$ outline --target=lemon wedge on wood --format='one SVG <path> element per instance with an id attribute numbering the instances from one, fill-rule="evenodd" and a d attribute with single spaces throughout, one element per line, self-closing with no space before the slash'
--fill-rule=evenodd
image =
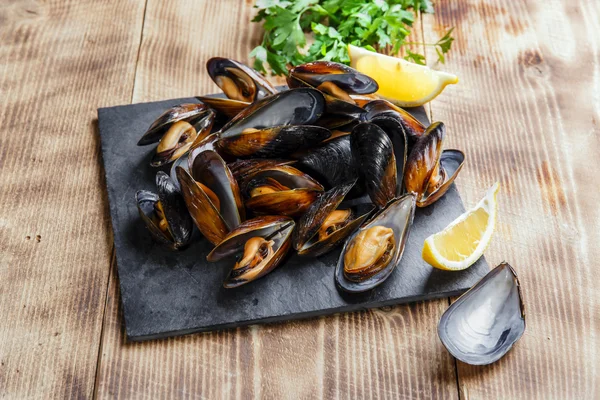
<path id="1" fill-rule="evenodd" d="M 348 50 L 352 67 L 374 79 L 379 85 L 377 95 L 401 107 L 414 107 L 423 105 L 438 96 L 448 84 L 455 84 L 459 81 L 456 75 L 432 69 L 428 67 L 412 63 L 402 59 L 370 51 L 360 47 L 349 45 Z"/>
<path id="2" fill-rule="evenodd" d="M 423 259 L 435 268 L 454 271 L 464 270 L 472 265 L 480 258 L 490 242 L 495 228 L 497 209 L 497 203 L 496 199 L 500 185 L 496 182 L 487 192 L 484 198 L 472 209 L 465 212 L 443 230 L 430 236 L 425 240 L 422 255 Z"/>

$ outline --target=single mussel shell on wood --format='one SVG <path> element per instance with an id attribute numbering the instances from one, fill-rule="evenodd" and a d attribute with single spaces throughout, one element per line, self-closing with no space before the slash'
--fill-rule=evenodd
<path id="1" fill-rule="evenodd" d="M 384 282 L 392 273 L 400 261 L 414 216 L 415 208 L 415 195 L 410 193 L 391 202 L 357 231 L 345 244 L 335 269 L 335 277 L 336 283 L 341 290 L 352 293 L 357 293 L 369 290 Z"/>
<path id="2" fill-rule="evenodd" d="M 508 263 L 502 263 L 491 271 L 449 307 L 442 316 L 438 326 L 438 336 L 448 351 L 456 358 L 463 362 L 473 365 L 485 365 L 490 364 L 502 358 L 521 337 L 525 330 L 525 311 L 518 278 L 513 268 Z"/>
<path id="3" fill-rule="evenodd" d="M 214 119 L 214 113 L 205 104 L 199 103 L 187 103 L 174 106 L 166 111 L 155 120 L 138 142 L 137 145 L 141 146 L 159 142 L 171 127 L 175 123 L 181 121 L 187 122 L 195 128 L 196 132 L 204 132 L 207 125 L 212 126 L 212 122 L 208 123 Z"/>
<path id="4" fill-rule="evenodd" d="M 375 80 L 368 76 L 346 65 L 334 62 L 326 61 L 316 61 L 297 66 L 291 69 L 288 76 L 306 83 L 316 88 L 324 84 L 332 84 L 336 87 L 344 92 L 343 96 L 354 94 L 370 94 L 378 91 L 378 86 Z M 294 87 L 294 82 L 288 82 L 289 87 Z"/>
<path id="5" fill-rule="evenodd" d="M 250 102 L 237 100 L 228 98 L 224 98 L 203 96 L 198 96 L 195 98 L 201 101 L 219 114 L 220 114 L 227 118 L 228 120 L 234 117 L 253 103 Z"/>
<path id="6" fill-rule="evenodd" d="M 306 172 L 322 183 L 326 185 L 327 188 L 331 188 L 352 182 L 357 178 L 358 174 L 353 157 L 350 142 L 350 136 L 346 135 L 328 141 L 314 148 L 300 156 L 294 166 L 301 170 Z M 357 188 L 358 184 L 351 190 L 356 194 L 363 191 L 361 186 Z"/>
<path id="7" fill-rule="evenodd" d="M 255 174 L 245 187 L 245 192 L 248 199 L 245 203 L 247 208 L 258 214 L 275 215 L 282 215 L 296 217 L 304 213 L 317 198 L 323 190 L 323 186 L 308 175 L 290 166 L 284 165 L 263 170 Z"/>
<path id="8" fill-rule="evenodd" d="M 362 116 L 363 121 L 371 122 L 381 124 L 377 121 L 381 121 L 382 124 L 386 124 L 388 120 L 392 119 L 398 122 L 403 130 L 407 140 L 409 148 L 412 148 L 418 139 L 422 136 L 426 129 L 424 125 L 409 113 L 405 110 L 397 106 L 386 100 L 373 100 L 364 105 L 365 112 Z"/>
<path id="9" fill-rule="evenodd" d="M 265 169 L 269 169 L 273 167 L 292 164 L 295 161 L 280 159 L 240 159 L 228 164 L 229 168 L 237 182 L 240 188 L 245 188 L 249 180 L 257 173 Z"/>
<path id="10" fill-rule="evenodd" d="M 319 126 L 305 125 L 288 125 L 258 129 L 249 128 L 236 135 L 228 135 L 219 139 L 217 142 L 218 149 L 235 157 L 283 157 L 288 156 L 296 151 L 301 151 L 312 147 L 330 137 L 331 133 L 328 129 Z"/>
<path id="11" fill-rule="evenodd" d="M 365 207 L 340 207 L 340 204 L 351 189 L 355 182 L 351 182 L 334 188 L 324 193 L 310 206 L 306 212 L 298 221 L 293 238 L 293 244 L 299 255 L 318 257 L 328 252 L 340 244 L 355 230 L 362 224 L 374 208 L 372 205 Z"/>
<path id="12" fill-rule="evenodd" d="M 241 254 L 238 260 L 223 284 L 225 288 L 234 288 L 260 278 L 270 272 L 281 263 L 291 246 L 291 237 L 295 224 L 291 218 L 280 216 L 262 216 L 244 222 L 226 236 L 207 256 L 208 262 L 215 262 L 230 256 Z"/>
<path id="13" fill-rule="evenodd" d="M 412 149 L 407 161 L 404 176 L 405 190 L 417 194 L 417 207 L 425 207 L 431 204 L 443 196 L 457 176 L 464 163 L 465 156 L 461 151 L 455 150 L 442 151 L 445 132 L 445 125 L 440 122 L 434 122 L 428 128 Z"/>
<path id="14" fill-rule="evenodd" d="M 215 151 L 206 150 L 190 160 L 189 172 L 181 167 L 176 167 L 176 172 L 186 205 L 196 225 L 204 236 L 215 245 L 221 242 L 225 236 L 245 219 L 245 211 L 239 188 L 236 181 L 223 160 Z"/>
<path id="15" fill-rule="evenodd" d="M 394 154 L 394 147 L 391 140 L 386 133 L 381 128 L 374 124 L 368 123 L 361 123 L 354 128 L 350 137 L 353 156 L 367 191 L 372 202 L 380 208 L 385 207 L 388 202 L 396 198 L 400 191 L 397 178 L 397 165 L 396 158 Z M 401 167 L 403 167 L 403 159 L 400 160 Z"/>
<path id="16" fill-rule="evenodd" d="M 325 108 L 325 100 L 322 94 L 317 90 L 310 88 L 301 88 L 281 92 L 277 94 L 256 102 L 237 115 L 228 123 L 222 128 L 219 134 L 220 138 L 234 137 L 249 129 L 261 129 L 280 126 L 291 125 L 313 125 L 320 117 L 323 113 Z"/>
<path id="17" fill-rule="evenodd" d="M 209 74 L 215 83 L 218 85 L 228 98 L 251 103 L 277 93 L 277 90 L 257 71 L 244 64 L 234 60 L 220 57 L 215 57 L 208 60 L 206 66 Z"/>
<path id="18" fill-rule="evenodd" d="M 188 245 L 191 239 L 193 227 L 192 219 L 188 212 L 183 198 L 181 194 L 170 178 L 166 173 L 159 171 L 156 176 L 157 194 L 145 190 L 141 190 L 136 193 L 136 202 L 139 213 L 146 226 L 155 240 L 160 243 L 174 250 L 180 249 Z"/>

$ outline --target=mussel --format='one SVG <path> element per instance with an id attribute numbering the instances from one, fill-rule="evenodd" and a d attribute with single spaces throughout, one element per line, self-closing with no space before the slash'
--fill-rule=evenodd
<path id="1" fill-rule="evenodd" d="M 174 250 L 180 249 L 188 245 L 191 239 L 193 227 L 192 219 L 188 212 L 183 198 L 181 194 L 170 178 L 165 172 L 159 171 L 156 176 L 157 194 L 145 190 L 141 190 L 136 193 L 136 202 L 139 213 L 146 226 L 155 240 L 160 243 Z"/>
<path id="2" fill-rule="evenodd" d="M 394 270 L 400 261 L 414 216 L 415 208 L 415 194 L 409 193 L 391 202 L 357 231 L 345 244 L 336 266 L 335 275 L 336 283 L 341 290 L 353 293 L 363 292 L 372 289 L 386 280 Z"/>
<path id="3" fill-rule="evenodd" d="M 253 103 L 250 102 L 237 100 L 228 98 L 224 98 L 203 96 L 198 96 L 195 98 L 207 105 L 214 110 L 229 119 L 234 117 Z"/>
<path id="4" fill-rule="evenodd" d="M 464 163 L 464 153 L 458 150 L 448 150 L 442 151 L 445 128 L 442 122 L 434 122 L 427 129 L 417 142 L 409 155 L 406 165 L 404 176 L 405 187 L 408 192 L 414 192 L 417 196 L 417 206 L 426 207 L 444 195 L 454 181 Z"/>
<path id="5" fill-rule="evenodd" d="M 306 172 L 325 185 L 329 188 L 331 188 L 352 182 L 356 179 L 358 173 L 352 153 L 350 135 L 345 135 L 326 142 L 301 155 L 294 165 L 299 169 Z M 363 188 L 355 186 L 352 191 L 359 192 Z"/>
<path id="6" fill-rule="evenodd" d="M 277 215 L 282 215 L 296 217 L 303 214 L 323 190 L 323 186 L 308 175 L 291 166 L 283 165 L 263 170 L 257 173 L 250 179 L 245 188 L 245 192 L 248 199 L 245 203 L 247 208 L 258 214 Z"/>
<path id="7" fill-rule="evenodd" d="M 442 316 L 438 326 L 438 334 L 440 339 L 449 352 L 460 361 L 474 365 L 485 365 L 495 362 L 505 355 L 524 333 L 525 329 L 525 312 L 518 277 L 513 268 L 508 263 L 502 263 L 491 271 L 474 286 L 451 305 Z"/>
<path id="8" fill-rule="evenodd" d="M 215 115 L 205 104 L 188 103 L 175 106 L 166 111 L 158 118 L 153 123 L 138 142 L 138 145 L 145 145 L 159 142 L 154 156 L 151 162 L 152 166 L 158 167 L 176 160 L 187 153 L 195 141 L 201 140 L 209 134 L 213 126 Z"/>
<path id="9" fill-rule="evenodd" d="M 425 131 L 426 127 L 418 120 L 405 110 L 385 100 L 380 99 L 371 101 L 364 105 L 365 112 L 362 116 L 363 121 L 371 122 L 377 124 L 389 133 L 388 129 L 392 130 L 399 129 L 403 131 L 407 141 L 408 148 L 411 149 Z"/>
<path id="10" fill-rule="evenodd" d="M 296 151 L 301 151 L 312 147 L 330 137 L 331 133 L 328 129 L 319 126 L 305 125 L 286 125 L 260 129 L 249 128 L 235 135 L 228 135 L 219 139 L 216 144 L 219 150 L 236 157 L 282 157 L 287 156 Z"/>
<path id="11" fill-rule="evenodd" d="M 350 137 L 353 156 L 366 188 L 368 194 L 374 204 L 381 208 L 385 207 L 388 202 L 398 196 L 401 192 L 401 185 L 398 181 L 398 169 L 401 177 L 404 165 L 406 147 L 404 142 L 395 149 L 400 152 L 398 161 L 394 153 L 395 147 L 387 134 L 377 125 L 370 123 L 361 123 L 354 128 Z"/>
<path id="12" fill-rule="evenodd" d="M 243 132 L 250 130 L 260 130 L 268 128 L 291 125 L 311 125 L 315 123 L 324 112 L 325 104 L 325 100 L 323 96 L 319 91 L 309 88 L 302 88 L 282 92 L 255 102 L 237 115 L 222 128 L 219 134 L 220 139 L 238 136 Z"/>
<path id="13" fill-rule="evenodd" d="M 287 78 L 287 83 L 290 88 L 302 87 L 312 87 L 317 89 L 323 93 L 327 102 L 327 112 L 333 114 L 341 114 L 355 117 L 359 117 L 364 111 L 351 96 L 353 94 L 370 94 L 378 91 L 378 85 L 373 79 L 348 66 L 338 63 L 327 61 L 316 61 L 297 66 L 291 69 Z"/>
<path id="14" fill-rule="evenodd" d="M 345 207 L 340 206 L 345 197 L 351 189 L 355 182 L 350 183 L 336 187 L 324 193 L 313 203 L 299 220 L 293 238 L 293 244 L 299 255 L 320 256 L 331 250 L 344 241 L 352 232 L 358 228 L 369 215 L 373 209 L 372 205 Z"/>
<path id="15" fill-rule="evenodd" d="M 249 180 L 257 173 L 265 169 L 279 166 L 292 164 L 295 161 L 282 159 L 240 159 L 227 165 L 241 188 L 245 188 Z"/>
<path id="16" fill-rule="evenodd" d="M 275 268 L 284 258 L 291 246 L 291 237 L 295 224 L 291 218 L 280 216 L 262 216 L 244 222 L 226 236 L 207 256 L 207 261 L 214 262 L 233 255 L 242 253 L 238 260 L 224 282 L 224 288 L 232 288 L 237 287 L 264 276 Z"/>
<path id="17" fill-rule="evenodd" d="M 207 150 L 190 159 L 189 172 L 181 167 L 176 167 L 176 173 L 186 205 L 196 225 L 204 236 L 215 245 L 221 242 L 225 236 L 245 219 L 245 210 L 238 185 L 223 159 L 215 151 Z"/>
<path id="18" fill-rule="evenodd" d="M 209 74 L 215 83 L 218 85 L 228 98 L 245 102 L 252 102 L 277 93 L 276 89 L 257 71 L 244 64 L 234 60 L 220 57 L 213 57 L 207 61 L 206 66 Z"/>

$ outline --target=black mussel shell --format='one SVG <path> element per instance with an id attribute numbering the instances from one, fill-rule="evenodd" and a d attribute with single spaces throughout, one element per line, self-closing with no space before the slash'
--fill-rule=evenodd
<path id="1" fill-rule="evenodd" d="M 336 284 L 340 290 L 351 293 L 358 293 L 370 290 L 384 282 L 392 273 L 400 262 L 413 220 L 416 206 L 415 203 L 416 198 L 414 194 L 409 193 L 389 203 L 386 207 L 373 217 L 347 240 L 341 253 L 335 271 L 335 278 Z M 359 232 L 375 226 L 384 226 L 390 228 L 394 231 L 395 246 L 393 256 L 386 266 L 378 272 L 364 280 L 358 282 L 347 279 L 344 272 L 344 258 L 347 248 Z"/>
<path id="2" fill-rule="evenodd" d="M 410 149 L 423 134 L 426 128 L 422 123 L 405 110 L 393 104 L 386 100 L 374 100 L 369 102 L 364 106 L 365 112 L 362 116 L 362 121 L 377 123 L 376 121 L 381 120 L 385 121 L 392 119 L 398 122 L 404 131 Z"/>
<path id="3" fill-rule="evenodd" d="M 330 137 L 331 133 L 328 129 L 322 127 L 309 125 L 288 125 L 243 132 L 237 135 L 224 137 L 218 140 L 217 147 L 222 151 L 236 157 L 259 157 L 263 158 L 274 157 L 284 157 L 288 156 L 296 151 L 301 151 L 312 147 Z"/>
<path id="4" fill-rule="evenodd" d="M 312 149 L 308 152 L 300 156 L 295 166 L 299 169 L 306 172 L 322 183 L 328 188 L 331 188 L 352 182 L 356 180 L 358 174 L 352 154 L 350 143 L 350 136 L 346 135 L 326 142 Z M 356 184 L 352 191 L 355 195 L 362 192 L 362 188 Z"/>
<path id="5" fill-rule="evenodd" d="M 327 61 L 317 61 L 300 65 L 293 68 L 289 71 L 289 77 L 298 79 L 305 82 L 314 87 L 317 87 L 327 82 L 332 83 L 349 94 L 368 94 L 376 92 L 378 88 L 376 81 L 368 76 L 359 72 L 353 68 L 343 64 Z M 294 79 L 288 79 L 288 86 L 295 87 Z"/>
<path id="6" fill-rule="evenodd" d="M 136 202 L 141 216 L 152 235 L 158 242 L 176 250 L 184 247 L 188 245 L 191 239 L 193 228 L 193 221 L 187 210 L 185 203 L 181 194 L 171 179 L 166 173 L 159 171 L 156 176 L 156 182 L 158 194 L 143 190 L 136 192 Z M 155 205 L 159 201 L 161 202 L 164 215 L 169 227 L 170 238 L 157 227 L 151 218 Z"/>
<path id="7" fill-rule="evenodd" d="M 381 208 L 385 207 L 386 204 L 397 196 L 398 186 L 397 178 L 396 161 L 394 154 L 394 148 L 392 142 L 388 136 L 381 128 L 374 124 L 368 123 L 361 123 L 354 128 L 350 136 L 353 155 L 369 196 L 375 205 Z"/>
<path id="8" fill-rule="evenodd" d="M 398 195 L 402 194 L 403 188 L 403 178 L 408 152 L 408 142 L 405 133 L 397 119 L 385 117 L 377 117 L 370 122 L 380 127 L 388 136 L 392 142 L 396 162 L 397 182 L 397 187 L 396 194 Z"/>
<path id="9" fill-rule="evenodd" d="M 241 159 L 227 165 L 238 183 L 240 188 L 245 188 L 249 180 L 253 178 L 255 174 L 263 170 L 279 166 L 292 164 L 295 161 L 280 159 Z"/>
<path id="10" fill-rule="evenodd" d="M 226 98 L 202 96 L 197 96 L 196 99 L 200 100 L 218 113 L 221 114 L 227 118 L 230 119 L 234 117 L 253 103 Z"/>
<path id="11" fill-rule="evenodd" d="M 313 125 L 321 116 L 324 112 L 325 108 L 325 100 L 322 94 L 317 90 L 310 88 L 301 88 L 282 92 L 254 103 L 249 107 L 245 109 L 221 129 L 220 138 L 225 138 L 238 135 L 242 132 L 248 129 L 260 129 L 278 126 L 291 125 Z"/>
<path id="12" fill-rule="evenodd" d="M 424 207 L 433 203 L 445 194 L 458 175 L 465 161 L 465 156 L 463 152 L 459 150 L 449 149 L 447 150 L 443 150 L 440 158 L 438 184 L 432 187 L 431 180 L 424 195 L 417 202 L 418 206 Z"/>
<path id="13" fill-rule="evenodd" d="M 188 103 L 175 106 L 166 111 L 156 119 L 136 144 L 140 146 L 158 142 L 174 122 L 181 121 L 187 121 L 193 126 L 199 121 L 207 117 L 208 114 L 212 113 L 205 104 L 197 103 Z"/>
<path id="14" fill-rule="evenodd" d="M 236 100 L 248 102 L 253 102 L 277 93 L 277 90 L 266 80 L 264 76 L 257 71 L 244 64 L 234 60 L 220 57 L 215 57 L 208 60 L 206 66 L 209 74 L 213 80 L 223 91 L 227 97 Z"/>

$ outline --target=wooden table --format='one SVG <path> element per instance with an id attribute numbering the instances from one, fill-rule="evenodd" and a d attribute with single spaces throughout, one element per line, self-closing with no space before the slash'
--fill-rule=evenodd
<path id="1" fill-rule="evenodd" d="M 461 83 L 448 89 L 429 106 L 433 119 L 447 122 L 449 146 L 464 149 L 469 160 L 457 182 L 466 203 L 473 206 L 492 182 L 501 180 L 499 220 L 494 239 L 486 254 L 491 265 L 507 259 L 520 273 L 528 313 L 527 332 L 507 357 L 488 367 L 473 367 L 454 361 L 438 340 L 435 327 L 450 299 L 303 321 L 142 343 L 126 343 L 124 333 L 96 118 L 96 108 L 214 92 L 216 88 L 204 71 L 207 58 L 218 55 L 247 61 L 249 51 L 260 39 L 260 28 L 251 23 L 252 1 L 73 0 L 69 1 L 3 0 L 0 9 L 0 395 L 4 398 L 180 398 L 422 398 L 525 399 L 600 398 L 600 192 L 597 179 L 600 156 L 600 4 L 596 1 L 438 0 L 436 14 L 419 17 L 415 40 L 434 41 L 453 25 L 456 40 L 444 68 L 460 75 Z"/>

